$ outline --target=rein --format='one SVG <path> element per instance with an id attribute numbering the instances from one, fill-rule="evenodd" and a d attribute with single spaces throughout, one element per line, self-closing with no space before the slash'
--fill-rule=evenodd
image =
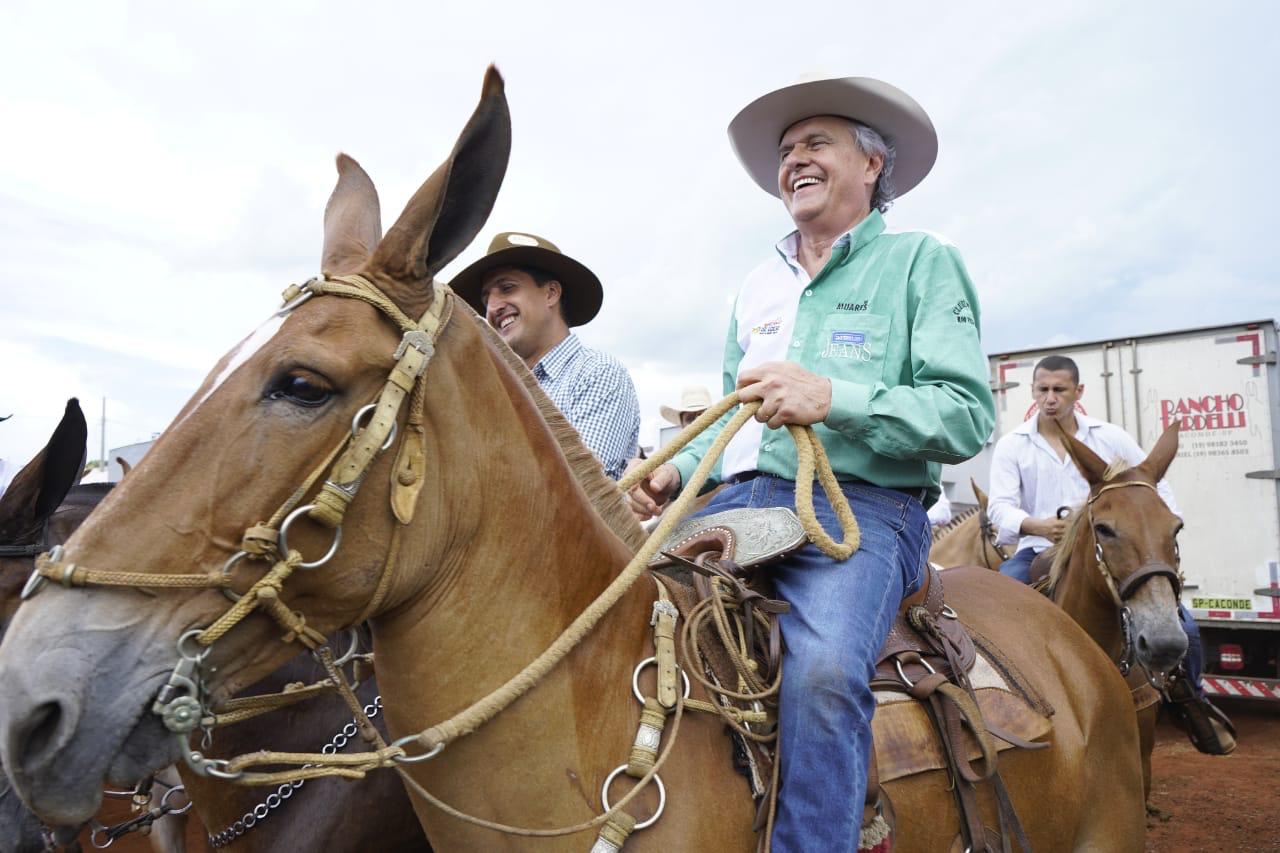
<path id="1" fill-rule="evenodd" d="M 984 545 L 995 551 L 1002 561 L 1008 561 L 1011 555 L 1006 552 L 1005 547 L 997 544 L 997 531 L 992 523 L 985 507 L 978 506 L 980 536 L 983 541 Z M 991 565 L 990 551 L 984 546 L 982 550 L 984 563 L 989 570 L 997 570 L 998 566 Z"/>
<path id="2" fill-rule="evenodd" d="M 733 408 L 738 407 L 648 539 L 623 570 L 547 649 L 506 683 L 447 720 L 386 745 L 370 722 L 322 635 L 279 598 L 286 579 L 296 571 L 318 569 L 332 558 L 340 545 L 343 518 L 376 458 L 400 440 L 389 500 L 397 520 L 376 589 L 357 622 L 375 613 L 386 591 L 402 528 L 408 525 L 423 481 L 425 373 L 441 332 L 452 317 L 455 295 L 446 285 L 436 284 L 436 298 L 420 320 L 413 322 L 367 278 L 355 275 L 315 278 L 285 290 L 281 315 L 320 295 L 355 298 L 374 306 L 400 328 L 404 335 L 395 353 L 396 362 L 378 399 L 357 412 L 350 432 L 267 521 L 250 527 L 243 534 L 241 547 L 219 570 L 202 573 L 157 574 L 92 570 L 64 560 L 61 546 L 40 557 L 21 595 L 30 599 L 49 579 L 70 587 L 94 586 L 220 589 L 234 604 L 208 627 L 185 631 L 176 643 L 179 661 L 151 707 L 178 740 L 185 759 L 194 772 L 248 785 L 268 785 L 330 775 L 359 778 L 372 769 L 395 766 L 408 788 L 447 814 L 479 826 L 511 834 L 539 837 L 567 835 L 603 825 L 602 836 L 627 837 L 635 822 L 622 809 L 653 780 L 673 748 L 686 700 L 677 694 L 668 743 L 628 793 L 590 821 L 558 829 L 522 829 L 472 817 L 435 798 L 400 766 L 436 758 L 449 743 L 474 731 L 531 689 L 591 631 L 646 570 L 652 557 L 689 510 L 728 442 L 759 409 L 759 401 L 740 405 L 735 393 L 724 397 L 618 484 L 624 493 Z M 378 748 L 359 754 L 258 752 L 231 759 L 211 759 L 190 748 L 190 734 L 199 726 L 208 737 L 216 718 L 208 708 L 201 666 L 215 642 L 255 609 L 263 609 L 285 629 L 285 641 L 303 643 L 324 666 L 331 682 L 349 704 L 363 738 Z M 787 425 L 798 452 L 796 511 L 806 532 L 820 550 L 837 560 L 847 559 L 860 545 L 858 524 L 812 427 Z M 333 543 L 324 555 L 309 562 L 287 544 L 290 527 L 303 515 L 333 530 Z M 844 539 L 837 543 L 815 518 L 812 489 L 817 476 L 841 524 Z M 231 590 L 231 571 L 243 559 L 271 561 L 271 568 L 240 597 Z M 289 771 L 257 772 L 249 768 L 284 764 L 301 765 Z M 302 502 L 327 469 L 330 473 L 311 503 Z M 397 426 L 407 395 L 410 400 L 405 429 L 398 437 Z"/>

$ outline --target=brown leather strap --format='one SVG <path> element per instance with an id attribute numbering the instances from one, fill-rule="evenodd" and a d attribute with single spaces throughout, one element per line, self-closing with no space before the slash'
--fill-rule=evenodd
<path id="1" fill-rule="evenodd" d="M 1002 853 L 1011 853 L 1009 842 L 1010 834 L 1016 839 L 1022 853 L 1032 853 L 1032 849 L 1028 838 L 1010 798 L 1006 787 L 998 771 L 992 779 L 996 796 L 997 808 L 1001 829 Z"/>
<path id="2" fill-rule="evenodd" d="M 1181 579 L 1176 569 L 1165 563 L 1153 561 L 1145 564 L 1119 582 L 1118 591 L 1121 600 L 1126 600 L 1131 597 L 1142 584 L 1154 577 L 1167 577 L 1173 585 L 1175 597 L 1181 596 Z"/>

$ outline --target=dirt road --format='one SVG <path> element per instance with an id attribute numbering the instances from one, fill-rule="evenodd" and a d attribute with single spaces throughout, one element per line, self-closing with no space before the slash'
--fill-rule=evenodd
<path id="1" fill-rule="evenodd" d="M 1168 813 L 1167 819 L 1155 822 L 1148 834 L 1146 851 L 1280 851 L 1280 822 L 1277 818 L 1277 805 L 1280 801 L 1280 708 L 1251 702 L 1221 702 L 1223 708 L 1239 729 L 1239 746 L 1231 756 L 1210 756 L 1197 752 L 1182 732 L 1162 719 L 1153 756 L 1153 804 Z"/>

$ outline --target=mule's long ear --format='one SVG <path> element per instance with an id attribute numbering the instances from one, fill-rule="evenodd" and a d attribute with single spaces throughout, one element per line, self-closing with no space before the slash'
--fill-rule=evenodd
<path id="1" fill-rule="evenodd" d="M 1087 482 L 1092 486 L 1104 481 L 1108 463 L 1102 459 L 1086 445 L 1062 429 L 1061 425 L 1054 421 L 1055 426 L 1063 440 L 1065 449 Z"/>
<path id="2" fill-rule="evenodd" d="M 1178 447 L 1180 422 L 1175 420 L 1162 434 L 1154 447 L 1143 462 L 1134 469 L 1139 474 L 1154 484 L 1163 478 L 1173 460 L 1176 456 Z"/>
<path id="3" fill-rule="evenodd" d="M 370 270 L 383 273 L 398 283 L 416 287 L 428 285 L 435 273 L 453 259 L 474 239 L 490 213 L 506 171 L 511 145 L 510 117 L 502 77 L 491 65 L 486 74 L 479 104 L 459 138 L 450 157 L 420 187 L 377 248 L 369 264 Z"/>
<path id="4" fill-rule="evenodd" d="M 333 275 L 342 275 L 356 271 L 367 261 L 381 238 L 379 201 L 373 182 L 359 164 L 348 155 L 340 153 L 336 160 L 338 180 L 325 208 L 324 221 L 324 241 L 321 265 L 322 272 Z"/>
<path id="5" fill-rule="evenodd" d="M 87 425 L 77 399 L 72 398 L 67 402 L 63 417 L 46 446 L 16 475 L 0 501 L 0 536 L 9 539 L 27 532 L 42 522 L 57 508 L 80 477 L 86 456 Z"/>
<path id="6" fill-rule="evenodd" d="M 980 508 L 984 511 L 986 511 L 988 504 L 988 495 L 977 485 L 975 480 L 971 476 L 971 486 L 976 499 Z"/>

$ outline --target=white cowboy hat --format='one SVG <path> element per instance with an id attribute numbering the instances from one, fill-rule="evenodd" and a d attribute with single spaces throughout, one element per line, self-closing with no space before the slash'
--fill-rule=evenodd
<path id="1" fill-rule="evenodd" d="M 796 122 L 816 116 L 831 115 L 854 119 L 875 129 L 896 150 L 892 181 L 896 196 L 901 196 L 921 182 L 936 161 L 938 147 L 936 130 L 924 109 L 905 92 L 885 82 L 865 77 L 843 77 L 802 82 L 776 90 L 756 99 L 740 111 L 729 124 L 728 133 L 736 155 L 755 182 L 767 192 L 780 197 L 778 184 L 779 142 L 784 132 Z"/>
<path id="2" fill-rule="evenodd" d="M 703 386 L 690 386 L 682 389 L 679 406 L 675 408 L 665 405 L 660 406 L 660 412 L 664 419 L 673 424 L 679 426 L 681 414 L 695 411 L 700 412 L 705 410 L 712 405 L 711 393 Z"/>

